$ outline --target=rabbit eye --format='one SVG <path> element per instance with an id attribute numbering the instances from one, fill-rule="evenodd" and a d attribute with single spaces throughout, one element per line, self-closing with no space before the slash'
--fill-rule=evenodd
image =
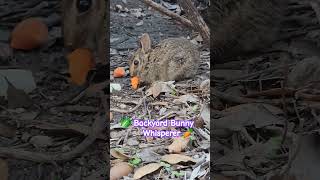
<path id="1" fill-rule="evenodd" d="M 92 0 L 78 0 L 77 3 L 77 8 L 80 13 L 82 13 L 88 10 L 89 10 L 90 6 L 91 8 Z"/>
<path id="2" fill-rule="evenodd" d="M 134 62 L 134 65 L 138 65 L 139 63 L 138 59 L 137 61 L 136 59 Z"/>

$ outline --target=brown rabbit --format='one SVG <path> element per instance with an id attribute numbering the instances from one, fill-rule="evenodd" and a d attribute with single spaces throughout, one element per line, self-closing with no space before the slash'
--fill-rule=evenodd
<path id="1" fill-rule="evenodd" d="M 212 2 L 210 12 L 210 18 L 209 20 L 211 32 L 210 48 L 212 57 L 214 62 L 222 63 L 227 61 L 231 58 L 268 47 L 273 42 L 279 37 L 280 27 L 285 7 L 287 0 L 216 0 Z"/>
<path id="2" fill-rule="evenodd" d="M 107 48 L 106 43 L 107 39 L 106 38 L 106 22 L 107 24 L 106 15 L 106 0 L 62 0 L 62 29 L 64 40 L 64 46 L 72 50 L 79 48 L 87 48 L 91 50 L 98 56 L 98 60 L 95 61 L 99 63 L 105 64 L 106 52 Z"/>
<path id="3" fill-rule="evenodd" d="M 182 80 L 187 78 L 191 78 L 195 76 L 199 66 L 200 58 L 200 53 L 195 45 L 188 40 L 183 38 L 169 38 L 164 40 L 157 45 L 153 49 L 151 46 L 151 40 L 148 34 L 143 34 L 140 40 L 140 48 L 135 52 L 133 56 L 129 61 L 130 69 L 130 73 L 131 77 L 138 76 L 140 80 L 140 83 L 149 84 L 158 81 Z"/>

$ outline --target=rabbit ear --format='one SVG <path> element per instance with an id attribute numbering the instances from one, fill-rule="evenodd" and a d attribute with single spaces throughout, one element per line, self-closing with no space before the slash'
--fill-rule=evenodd
<path id="1" fill-rule="evenodd" d="M 140 44 L 143 51 L 143 52 L 147 52 L 148 51 L 151 49 L 151 41 L 150 36 L 146 33 L 142 35 L 140 39 Z"/>

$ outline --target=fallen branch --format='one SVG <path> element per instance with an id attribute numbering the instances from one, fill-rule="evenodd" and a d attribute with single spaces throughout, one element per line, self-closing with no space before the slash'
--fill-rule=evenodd
<path id="1" fill-rule="evenodd" d="M 182 8 L 185 10 L 189 20 L 191 21 L 194 27 L 201 35 L 205 45 L 209 47 L 210 45 L 210 31 L 207 25 L 200 14 L 199 13 L 197 9 L 193 4 L 191 0 L 180 0 L 178 1 Z"/>
<path id="2" fill-rule="evenodd" d="M 236 96 L 219 91 L 213 88 L 211 88 L 211 94 L 225 101 L 232 103 L 240 104 L 255 103 L 265 103 L 274 105 L 278 105 L 282 103 L 281 102 L 276 100 L 260 99 L 248 98 Z"/>
<path id="3" fill-rule="evenodd" d="M 110 111 L 122 113 L 131 113 L 137 110 L 143 103 L 143 100 L 147 97 L 142 97 L 144 98 L 141 98 L 136 106 L 130 110 L 123 110 L 115 108 L 111 108 Z"/>
<path id="4" fill-rule="evenodd" d="M 154 9 L 167 16 L 168 16 L 177 21 L 188 27 L 195 29 L 195 27 L 191 21 L 179 15 L 168 10 L 162 6 L 156 3 L 151 0 L 142 0 L 143 2 Z"/>
<path id="5" fill-rule="evenodd" d="M 76 157 L 83 153 L 86 149 L 94 143 L 97 138 L 107 126 L 107 122 L 104 117 L 98 116 L 95 120 L 92 126 L 90 134 L 78 145 L 71 151 L 65 153 L 53 154 L 40 153 L 36 152 L 26 151 L 21 149 L 17 149 L 8 147 L 0 147 L 0 157 L 2 157 L 20 159 L 37 162 L 42 163 L 51 163 L 67 161 L 71 160 Z"/>
<path id="6" fill-rule="evenodd" d="M 266 96 L 270 97 L 281 96 L 283 92 L 284 96 L 291 96 L 291 97 L 295 95 L 295 92 L 298 90 L 291 88 L 273 88 L 275 89 L 271 89 L 258 92 L 250 93 L 244 96 L 244 97 L 248 98 L 252 98 L 262 96 Z"/>
<path id="7" fill-rule="evenodd" d="M 319 24 L 320 22 L 320 5 L 318 1 L 312 0 L 308 0 L 311 2 L 309 2 L 312 8 L 316 14 L 316 16 Z"/>

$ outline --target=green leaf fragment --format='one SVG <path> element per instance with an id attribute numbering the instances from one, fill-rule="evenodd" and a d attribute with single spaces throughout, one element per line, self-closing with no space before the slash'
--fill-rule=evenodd
<path id="1" fill-rule="evenodd" d="M 129 163 L 134 166 L 135 166 L 139 165 L 142 161 L 140 158 L 136 157 L 132 158 L 134 159 L 129 160 Z"/>
<path id="2" fill-rule="evenodd" d="M 184 172 L 172 171 L 172 174 L 177 177 L 179 177 L 184 176 Z"/>

